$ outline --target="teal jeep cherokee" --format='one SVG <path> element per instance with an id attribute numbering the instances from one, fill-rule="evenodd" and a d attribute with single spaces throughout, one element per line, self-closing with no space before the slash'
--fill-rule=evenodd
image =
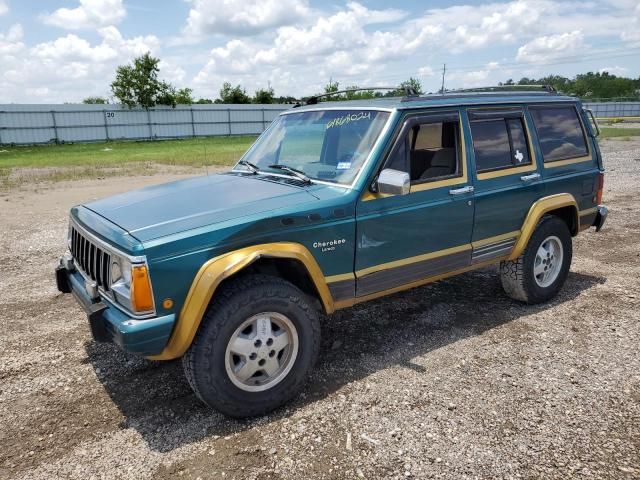
<path id="1" fill-rule="evenodd" d="M 578 100 L 542 87 L 525 91 L 459 91 L 447 94 L 341 102 L 318 102 L 317 97 L 280 115 L 229 172 L 149 187 L 71 208 L 67 251 L 55 272 L 59 291 L 72 293 L 86 311 L 94 340 L 114 342 L 126 351 L 157 360 L 182 359 L 188 381 L 200 400 L 228 415 L 239 417 L 261 414 L 280 406 L 299 391 L 317 356 L 320 343 L 320 317 L 355 304 L 499 262 L 505 294 L 529 304 L 547 301 L 560 290 L 568 275 L 572 256 L 572 237 L 593 226 L 600 231 L 608 212 L 602 205 L 603 165 L 597 142 L 598 124 Z"/>

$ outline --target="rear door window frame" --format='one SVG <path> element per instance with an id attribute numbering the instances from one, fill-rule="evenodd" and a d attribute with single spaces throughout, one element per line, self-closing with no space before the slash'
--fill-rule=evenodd
<path id="1" fill-rule="evenodd" d="M 530 126 L 528 122 L 527 114 L 525 105 L 513 105 L 471 107 L 467 109 L 467 118 L 469 127 L 470 139 L 470 143 L 469 148 L 473 151 L 474 157 L 474 168 L 477 179 L 482 180 L 534 171 L 538 170 L 537 160 Z M 473 121 L 492 120 L 503 120 L 506 128 L 509 142 L 509 147 L 512 156 L 514 154 L 513 143 L 507 122 L 510 119 L 520 119 L 524 136 L 529 159 L 529 163 L 506 165 L 490 169 L 478 170 L 477 159 L 473 138 L 472 125 Z"/>

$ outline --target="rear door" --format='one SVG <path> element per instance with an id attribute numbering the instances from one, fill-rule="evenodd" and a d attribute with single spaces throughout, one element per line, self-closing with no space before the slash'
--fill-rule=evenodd
<path id="1" fill-rule="evenodd" d="M 531 123 L 523 106 L 506 106 L 499 108 L 469 108 L 467 112 L 473 146 L 471 150 L 473 179 L 475 190 L 475 211 L 472 241 L 472 263 L 481 263 L 487 261 L 494 261 L 510 253 L 531 205 L 543 195 L 545 190 L 536 154 L 531 139 Z"/>

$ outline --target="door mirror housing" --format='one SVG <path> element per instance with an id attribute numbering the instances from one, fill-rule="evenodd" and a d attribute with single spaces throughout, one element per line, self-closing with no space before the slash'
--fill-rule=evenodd
<path id="1" fill-rule="evenodd" d="M 393 195 L 407 195 L 410 191 L 410 175 L 406 172 L 400 171 L 393 169 L 383 169 L 380 174 L 377 181 L 377 189 L 379 193 Z"/>

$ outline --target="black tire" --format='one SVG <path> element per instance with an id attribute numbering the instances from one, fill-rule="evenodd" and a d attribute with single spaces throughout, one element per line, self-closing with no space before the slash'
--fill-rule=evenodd
<path id="1" fill-rule="evenodd" d="M 564 284 L 569 272 L 572 258 L 572 241 L 571 234 L 567 225 L 561 218 L 554 216 L 545 216 L 539 223 L 531 237 L 522 255 L 515 260 L 503 261 L 500 266 L 502 286 L 506 294 L 512 298 L 530 304 L 535 304 L 545 302 L 556 296 Z M 554 281 L 549 286 L 541 286 L 536 280 L 534 273 L 534 267 L 536 259 L 536 254 L 542 243 L 551 237 L 555 237 L 561 241 L 563 254 L 560 269 Z"/>
<path id="2" fill-rule="evenodd" d="M 262 415 L 284 404 L 299 392 L 316 360 L 320 345 L 320 325 L 318 314 L 309 298 L 295 286 L 279 278 L 266 275 L 257 274 L 243 276 L 233 279 L 214 295 L 214 299 L 206 312 L 192 344 L 183 357 L 184 372 L 190 385 L 198 397 L 206 404 L 229 416 L 238 418 Z M 255 392 L 245 391 L 234 384 L 226 370 L 225 363 L 227 346 L 235 331 L 249 318 L 263 312 L 275 312 L 285 316 L 293 323 L 297 332 L 298 350 L 291 369 L 277 384 L 266 390 Z"/>

